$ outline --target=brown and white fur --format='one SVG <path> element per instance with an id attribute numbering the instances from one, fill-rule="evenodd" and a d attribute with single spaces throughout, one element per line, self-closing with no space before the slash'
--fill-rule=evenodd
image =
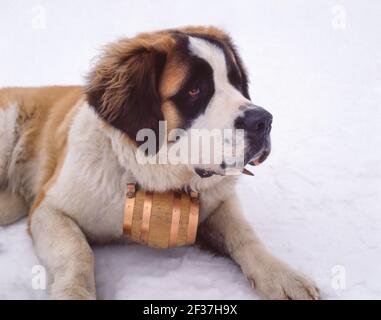
<path id="1" fill-rule="evenodd" d="M 235 117 L 242 116 L 242 105 L 250 105 L 243 66 L 229 37 L 219 29 L 199 27 L 147 33 L 109 45 L 90 75 L 88 86 L 82 87 L 7 88 L 0 91 L 0 225 L 10 224 L 29 213 L 30 230 L 37 253 L 49 274 L 50 297 L 58 299 L 96 299 L 96 287 L 94 279 L 94 256 L 89 244 L 108 243 L 123 240 L 123 211 L 127 170 L 132 172 L 141 188 L 158 192 L 189 187 L 200 192 L 201 213 L 198 240 L 228 255 L 241 267 L 244 274 L 262 297 L 270 299 L 319 299 L 318 291 L 312 282 L 270 254 L 244 219 L 233 187 L 238 177 L 217 175 L 201 179 L 189 165 L 140 165 L 135 158 L 137 147 L 133 137 L 141 127 L 155 128 L 157 120 L 167 120 L 169 128 L 184 127 L 184 123 L 193 128 L 223 128 L 233 126 Z M 184 45 L 192 56 L 203 58 L 213 68 L 214 94 L 204 110 L 189 120 L 171 98 L 177 93 L 189 71 L 189 64 L 182 61 Z M 229 80 L 226 60 L 229 55 L 241 78 L 241 87 L 237 89 Z"/>

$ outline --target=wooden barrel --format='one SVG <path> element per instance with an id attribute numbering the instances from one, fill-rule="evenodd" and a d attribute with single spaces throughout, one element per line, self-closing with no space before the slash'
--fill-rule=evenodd
<path id="1" fill-rule="evenodd" d="M 126 237 L 134 241 L 151 247 L 160 248 L 168 248 L 194 244 L 196 239 L 199 211 L 199 202 L 197 193 L 174 192 L 158 193 L 154 193 L 141 190 L 136 191 L 134 184 L 128 184 L 125 206 L 123 232 Z"/>

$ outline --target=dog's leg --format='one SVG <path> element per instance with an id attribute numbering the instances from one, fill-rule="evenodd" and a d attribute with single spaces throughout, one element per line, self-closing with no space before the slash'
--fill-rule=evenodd
<path id="1" fill-rule="evenodd" d="M 12 223 L 27 215 L 27 207 L 25 202 L 22 197 L 7 190 L 2 190 L 0 193 L 0 225 L 7 225 Z"/>
<path id="2" fill-rule="evenodd" d="M 37 253 L 43 264 L 47 269 L 49 276 L 50 297 L 54 299 L 96 299 L 95 283 L 94 276 L 94 260 L 93 253 L 84 235 L 76 223 L 70 218 L 63 213 L 48 204 L 41 204 L 33 214 L 31 219 L 31 229 L 34 242 Z"/>
<path id="3" fill-rule="evenodd" d="M 319 299 L 319 293 L 312 281 L 311 281 L 276 258 L 271 255 L 257 237 L 242 215 L 239 203 L 235 196 L 233 196 L 226 201 L 200 225 L 199 234 L 200 241 L 210 245 L 214 248 L 230 256 L 234 261 L 238 263 L 253 287 L 257 289 L 258 294 L 262 297 L 268 299 Z"/>

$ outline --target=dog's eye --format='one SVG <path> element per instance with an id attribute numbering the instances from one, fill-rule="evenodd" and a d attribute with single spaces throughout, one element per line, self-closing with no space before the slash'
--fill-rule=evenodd
<path id="1" fill-rule="evenodd" d="M 199 95 L 201 90 L 199 89 L 201 88 L 196 87 L 194 88 L 192 88 L 188 93 L 190 97 L 195 98 Z"/>

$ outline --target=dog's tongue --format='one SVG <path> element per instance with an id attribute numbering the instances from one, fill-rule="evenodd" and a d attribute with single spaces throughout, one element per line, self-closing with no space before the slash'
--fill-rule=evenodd
<path id="1" fill-rule="evenodd" d="M 250 165 L 255 166 L 259 166 L 267 157 L 268 153 L 262 153 L 261 155 L 254 159 L 250 161 L 249 162 Z M 251 176 L 254 176 L 254 174 L 245 168 L 244 168 L 242 172 L 243 174 Z"/>
<path id="2" fill-rule="evenodd" d="M 269 154 L 269 152 L 265 151 L 261 153 L 261 155 L 256 158 L 251 160 L 249 163 L 250 165 L 254 166 L 258 166 L 266 160 Z"/>
<path id="3" fill-rule="evenodd" d="M 256 159 L 249 162 L 251 165 L 256 166 L 260 165 L 261 164 L 260 157 Z"/>

